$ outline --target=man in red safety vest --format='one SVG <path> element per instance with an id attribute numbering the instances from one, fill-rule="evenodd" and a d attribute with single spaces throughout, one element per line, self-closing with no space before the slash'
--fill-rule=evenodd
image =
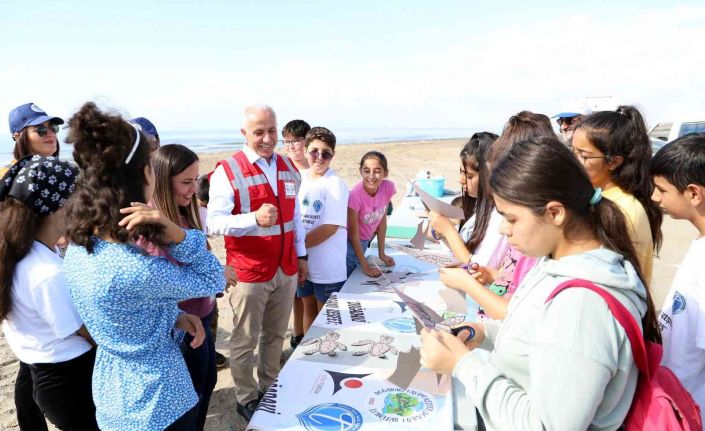
<path id="1" fill-rule="evenodd" d="M 288 158 L 274 152 L 278 140 L 276 115 L 269 106 L 250 106 L 245 111 L 241 132 L 246 140 L 243 150 L 218 163 L 211 177 L 207 218 L 208 232 L 225 236 L 227 264 L 234 267 L 239 281 L 236 287 L 231 289 L 229 300 L 233 310 L 233 330 L 230 342 L 230 367 L 237 399 L 237 411 L 249 421 L 257 406 L 260 398 L 276 377 L 280 368 L 280 358 L 297 282 L 305 280 L 308 272 L 304 230 L 299 213 L 297 196 L 301 176 Z M 253 376 L 253 358 L 259 340 L 258 383 Z"/>

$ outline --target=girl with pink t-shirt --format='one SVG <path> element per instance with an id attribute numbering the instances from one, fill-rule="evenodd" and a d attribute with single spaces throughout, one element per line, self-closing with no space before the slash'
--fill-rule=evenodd
<path id="1" fill-rule="evenodd" d="M 376 233 L 378 242 L 379 258 L 388 266 L 394 266 L 393 258 L 385 254 L 386 221 L 387 209 L 396 191 L 394 183 L 386 179 L 388 175 L 388 166 L 386 158 L 381 152 L 371 151 L 363 155 L 360 164 L 360 172 L 362 180 L 351 189 L 348 204 L 348 237 L 346 265 L 348 277 L 359 263 L 364 273 L 369 276 L 377 277 L 381 275 L 379 270 L 370 266 L 364 256 L 365 252 Z"/>

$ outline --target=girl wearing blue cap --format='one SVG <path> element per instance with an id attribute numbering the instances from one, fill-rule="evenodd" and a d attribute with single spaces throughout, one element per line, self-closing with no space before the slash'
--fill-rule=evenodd
<path id="1" fill-rule="evenodd" d="M 9 113 L 9 126 L 15 145 L 13 152 L 14 160 L 7 166 L 0 167 L 0 175 L 4 175 L 12 164 L 28 155 L 59 156 L 59 144 L 57 136 L 59 126 L 65 122 L 60 118 L 49 115 L 34 103 L 29 103 L 18 106 Z"/>
<path id="2" fill-rule="evenodd" d="M 0 183 L 0 257 L 0 321 L 9 346 L 20 361 L 20 369 L 16 381 L 15 394 L 18 422 L 21 430 L 36 430 L 47 429 L 42 414 L 60 429 L 81 430 L 98 430 L 91 392 L 91 380 L 95 351 L 90 337 L 72 302 L 56 244 L 66 227 L 63 205 L 73 191 L 78 169 L 73 165 L 50 156 L 29 155 L 23 158 L 9 170 Z"/>

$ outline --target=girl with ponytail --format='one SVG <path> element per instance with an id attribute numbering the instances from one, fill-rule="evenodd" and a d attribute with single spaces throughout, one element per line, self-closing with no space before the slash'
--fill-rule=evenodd
<path id="1" fill-rule="evenodd" d="M 93 377 L 93 391 L 98 425 L 105 430 L 195 430 L 193 417 L 198 398 L 180 350 L 180 341 L 184 330 L 192 336 L 191 348 L 198 348 L 204 340 L 205 332 L 199 317 L 179 311 L 178 303 L 187 299 L 210 296 L 222 291 L 225 284 L 222 266 L 206 248 L 206 236 L 200 229 L 184 229 L 159 210 L 147 206 L 155 187 L 155 175 L 150 164 L 150 143 L 145 135 L 118 115 L 102 112 L 92 103 L 86 103 L 69 121 L 69 141 L 74 147 L 73 155 L 81 170 L 74 195 L 68 205 L 69 235 L 72 241 L 65 258 L 65 273 L 75 305 L 98 346 Z M 178 265 L 160 257 L 148 255 L 136 244 L 139 239 L 165 248 Z"/>
<path id="2" fill-rule="evenodd" d="M 644 275 L 644 280 L 647 285 L 651 282 L 654 251 L 659 249 L 662 241 L 661 225 L 663 216 L 657 204 L 651 200 L 653 185 L 649 170 L 652 156 L 652 151 L 643 117 L 634 106 L 621 106 L 615 111 L 601 111 L 590 115 L 577 126 L 572 141 L 572 151 L 585 168 L 593 185 L 602 189 L 604 197 L 615 203 L 623 212 L 627 220 L 627 227 Z"/>
<path id="3" fill-rule="evenodd" d="M 451 373 L 460 380 L 487 429 L 531 430 L 536 429 L 619 429 L 629 410 L 636 388 L 638 372 L 627 336 L 600 296 L 586 289 L 568 289 L 547 303 L 548 296 L 562 282 L 577 278 L 591 281 L 606 290 L 624 305 L 642 326 L 645 338 L 660 341 L 653 304 L 642 280 L 641 269 L 628 233 L 622 211 L 593 187 L 583 167 L 565 146 L 554 137 L 538 137 L 515 144 L 493 169 L 490 183 L 497 209 L 505 217 L 500 229 L 514 247 L 526 255 L 540 257 L 510 301 L 507 315 L 503 321 L 488 320 L 480 323 L 464 323 L 474 328 L 475 335 L 468 341 L 469 331 L 463 331 L 456 337 L 448 333 L 436 331 L 422 333 L 421 363 L 437 372 Z M 469 351 L 478 347 L 491 351 L 489 361 L 485 362 Z M 442 269 L 441 278 L 456 276 L 459 269 Z"/>

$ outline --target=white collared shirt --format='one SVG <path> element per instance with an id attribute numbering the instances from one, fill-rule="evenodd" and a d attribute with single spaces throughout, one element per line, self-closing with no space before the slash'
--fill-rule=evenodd
<path id="1" fill-rule="evenodd" d="M 232 187 L 222 166 L 218 166 L 211 176 L 210 181 L 209 201 L 207 209 L 207 220 L 208 230 L 210 234 L 240 237 L 257 227 L 255 212 L 233 215 L 232 211 L 234 207 L 234 195 Z M 275 195 L 278 195 L 277 178 L 277 159 L 278 155 L 274 153 L 269 163 L 248 146 L 244 144 L 243 152 L 250 163 L 259 166 L 265 175 Z M 306 255 L 305 240 L 305 232 L 301 220 L 298 199 L 295 204 L 294 219 L 295 244 L 297 256 Z"/>

